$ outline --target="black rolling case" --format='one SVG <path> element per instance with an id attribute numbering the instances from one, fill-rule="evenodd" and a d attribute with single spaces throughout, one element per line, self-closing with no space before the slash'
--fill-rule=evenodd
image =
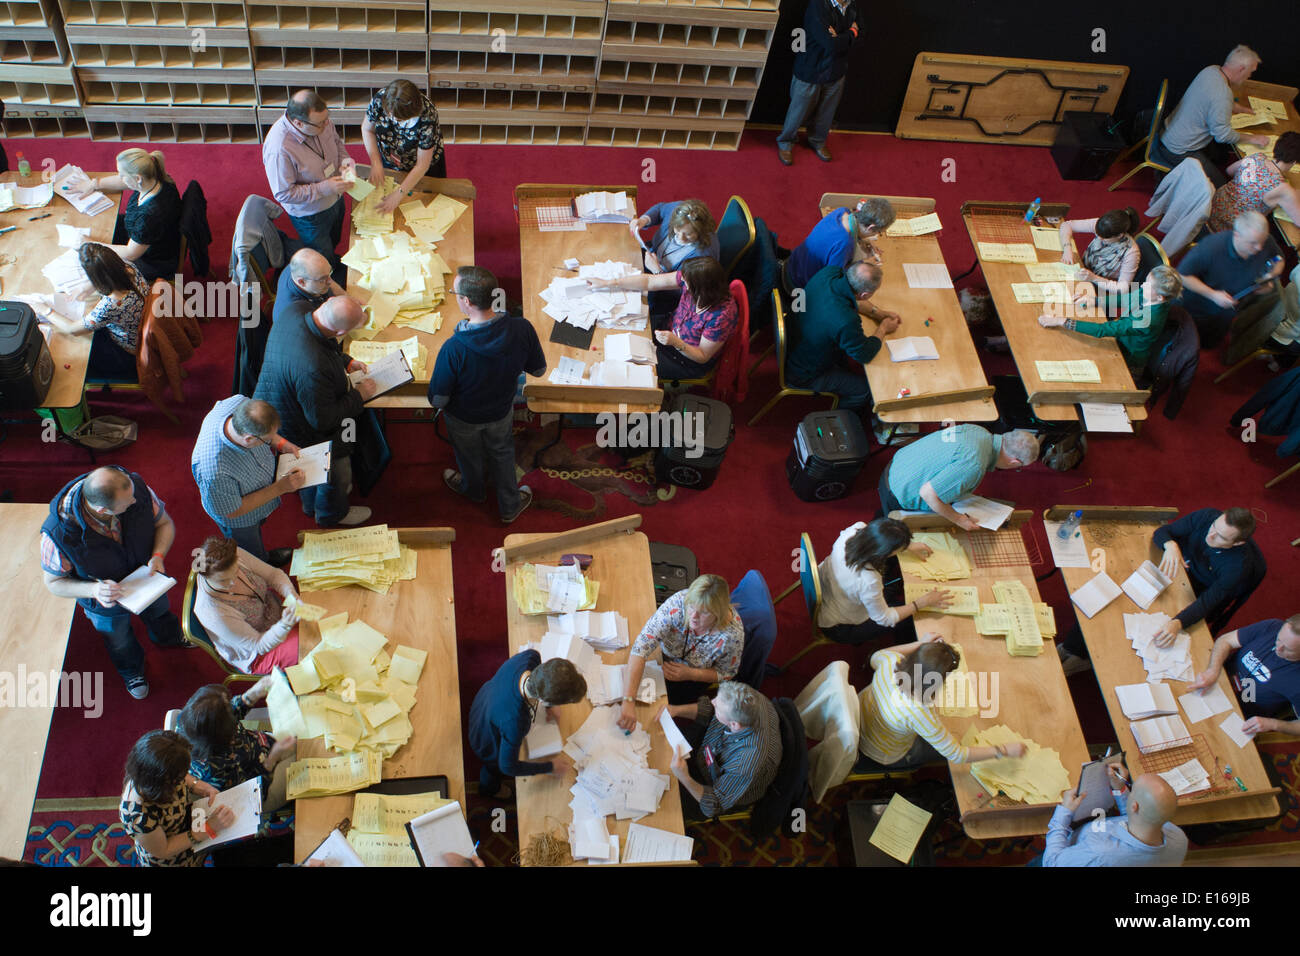
<path id="1" fill-rule="evenodd" d="M 690 443 L 668 444 L 671 439 L 685 438 L 685 428 L 680 436 L 674 428 L 660 428 L 660 445 L 655 457 L 655 471 L 657 479 L 682 487 L 700 490 L 708 487 L 714 482 L 728 447 L 734 437 L 734 430 L 731 408 L 723 402 L 687 394 L 680 394 L 673 399 L 668 410 L 674 419 L 684 415 L 683 422 L 690 421 Z M 702 429 L 696 426 L 702 422 Z"/>
<path id="2" fill-rule="evenodd" d="M 0 301 L 0 409 L 30 409 L 40 407 L 48 392 L 54 372 L 53 360 L 32 308 L 23 302 Z"/>
<path id="3" fill-rule="evenodd" d="M 651 541 L 649 547 L 656 605 L 662 605 L 667 598 L 689 586 L 699 574 L 697 558 L 689 548 L 681 546 Z"/>
<path id="4" fill-rule="evenodd" d="M 786 463 L 787 478 L 797 496 L 806 501 L 822 501 L 840 498 L 847 494 L 854 480 L 865 464 L 870 449 L 869 440 L 856 411 L 838 409 L 810 414 L 798 425 L 794 442 Z"/>

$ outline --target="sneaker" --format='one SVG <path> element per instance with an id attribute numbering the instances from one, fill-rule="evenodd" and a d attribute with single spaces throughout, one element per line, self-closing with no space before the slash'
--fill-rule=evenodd
<path id="1" fill-rule="evenodd" d="M 351 506 L 348 512 L 337 524 L 344 526 L 352 526 L 359 525 L 370 519 L 373 510 L 365 506 Z"/>
<path id="2" fill-rule="evenodd" d="M 467 497 L 462 490 L 462 477 L 459 472 L 452 468 L 448 468 L 443 471 L 443 479 L 448 488 L 457 494 Z M 476 503 L 481 503 L 486 499 L 482 498 L 475 499 L 471 498 L 470 500 Z"/>
<path id="3" fill-rule="evenodd" d="M 529 486 L 520 484 L 519 489 L 521 497 L 521 503 L 519 508 L 512 516 L 502 518 L 503 524 L 511 524 L 533 503 L 533 494 Z"/>
<path id="4" fill-rule="evenodd" d="M 150 688 L 146 678 L 142 675 L 137 675 L 126 679 L 126 687 L 130 695 L 135 699 L 139 700 L 147 697 Z"/>

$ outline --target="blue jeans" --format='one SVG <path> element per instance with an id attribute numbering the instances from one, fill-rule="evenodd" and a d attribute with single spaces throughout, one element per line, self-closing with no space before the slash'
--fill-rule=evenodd
<path id="1" fill-rule="evenodd" d="M 328 480 L 322 484 L 300 489 L 299 493 L 304 513 L 315 518 L 318 525 L 324 527 L 336 525 L 347 515 L 349 508 L 348 489 L 352 482 L 352 466 L 350 458 L 332 457 Z"/>
<path id="2" fill-rule="evenodd" d="M 870 388 L 865 375 L 845 369 L 834 367 L 817 376 L 808 383 L 789 382 L 797 387 L 811 389 L 818 392 L 840 396 L 840 406 L 849 409 L 859 409 L 867 406 L 871 400 Z"/>
<path id="3" fill-rule="evenodd" d="M 491 480 L 495 486 L 499 513 L 502 519 L 509 519 L 517 514 L 521 505 L 521 496 L 517 485 L 513 433 L 513 411 L 497 421 L 479 424 L 464 422 L 444 413 L 461 480 L 460 492 L 473 501 L 483 501 L 486 495 L 485 480 Z"/>
<path id="4" fill-rule="evenodd" d="M 218 527 L 223 535 L 234 540 L 238 546 L 260 560 L 265 562 L 269 558 L 264 544 L 261 531 L 264 521 L 249 526 L 235 527 L 228 526 L 217 520 Z"/>
<path id="5" fill-rule="evenodd" d="M 779 147 L 785 149 L 792 147 L 805 120 L 813 113 L 808 132 L 808 144 L 815 149 L 824 146 L 843 92 L 845 81 L 843 77 L 832 83 L 823 85 L 807 83 L 794 76 L 791 81 L 790 94 L 791 100 L 782 130 L 777 141 Z"/>
<path id="6" fill-rule="evenodd" d="M 132 614 L 120 606 L 106 608 L 96 603 L 94 611 L 83 607 L 86 617 L 103 638 L 114 667 L 124 679 L 143 675 L 144 653 L 131 627 Z M 163 646 L 175 646 L 183 641 L 179 619 L 171 612 L 168 598 L 165 594 L 146 608 L 140 616 L 144 621 L 151 640 Z"/>
<path id="7" fill-rule="evenodd" d="M 341 195 L 332 207 L 305 217 L 289 217 L 304 245 L 320 252 L 330 262 L 333 280 L 345 288 L 347 279 L 347 267 L 342 264 L 336 250 L 341 241 L 346 205 Z"/>

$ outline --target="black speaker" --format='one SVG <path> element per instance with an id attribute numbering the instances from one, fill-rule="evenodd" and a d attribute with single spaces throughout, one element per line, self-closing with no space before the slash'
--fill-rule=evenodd
<path id="1" fill-rule="evenodd" d="M 1063 179 L 1096 181 L 1104 177 L 1112 164 L 1127 146 L 1118 132 L 1119 124 L 1109 114 L 1084 112 L 1065 112 L 1057 136 L 1051 150 L 1051 154 Z"/>

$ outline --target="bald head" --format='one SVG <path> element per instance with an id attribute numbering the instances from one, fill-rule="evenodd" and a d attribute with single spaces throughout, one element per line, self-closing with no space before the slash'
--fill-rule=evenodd
<path id="1" fill-rule="evenodd" d="M 318 126 L 328 109 L 326 101 L 317 93 L 313 90 L 304 89 L 296 92 L 292 95 L 286 109 L 286 116 L 292 120 L 304 121 Z"/>
<path id="2" fill-rule="evenodd" d="M 360 304 L 348 295 L 339 295 L 326 300 L 313 314 L 319 326 L 337 336 L 342 336 L 366 323 L 366 316 Z"/>
<path id="3" fill-rule="evenodd" d="M 1153 773 L 1147 773 L 1138 777 L 1133 783 L 1128 802 L 1128 812 L 1131 817 L 1154 829 L 1159 828 L 1172 819 L 1177 807 L 1177 797 L 1173 789 L 1164 779 Z"/>
<path id="4" fill-rule="evenodd" d="M 327 259 L 319 252 L 310 248 L 303 248 L 294 254 L 289 263 L 290 276 L 295 285 L 312 296 L 320 296 L 328 293 L 331 276 L 331 268 Z"/>
<path id="5" fill-rule="evenodd" d="M 87 504 L 99 510 L 120 514 L 128 508 L 133 500 L 133 486 L 129 477 L 121 470 L 109 467 L 100 467 L 91 472 L 85 480 L 83 487 L 83 497 Z"/>
<path id="6" fill-rule="evenodd" d="M 1236 216 L 1233 226 L 1233 245 L 1236 252 L 1242 259 L 1247 259 L 1259 253 L 1266 245 L 1269 234 L 1268 221 L 1256 210 L 1247 210 Z"/>

